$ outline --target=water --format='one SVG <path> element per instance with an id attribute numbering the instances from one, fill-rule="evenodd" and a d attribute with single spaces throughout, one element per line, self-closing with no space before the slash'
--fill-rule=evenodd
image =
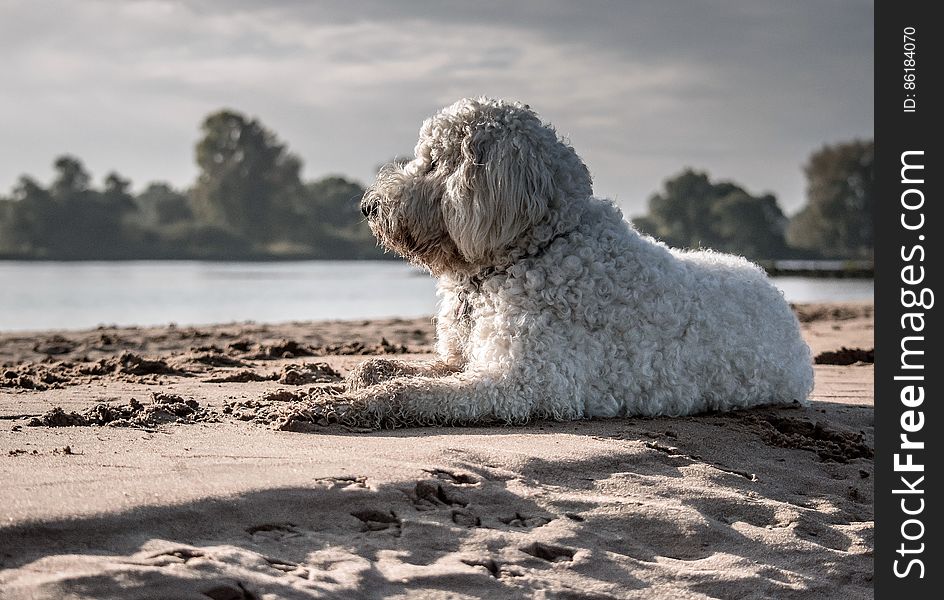
<path id="1" fill-rule="evenodd" d="M 818 277 L 806 277 L 780 276 L 772 278 L 774 282 L 783 292 L 787 300 L 791 302 L 828 302 L 851 301 L 874 301 L 874 281 L 870 279 L 834 279 Z"/>
<path id="2" fill-rule="evenodd" d="M 105 324 L 129 325 L 198 324 L 252 320 L 260 322 L 423 316 L 435 312 L 434 281 L 426 274 L 400 261 L 308 261 L 261 263 L 174 261 L 120 262 L 0 262 L 0 330 L 82 329 Z M 775 278 L 788 300 L 798 302 L 870 300 L 874 297 L 872 280 L 839 280 L 793 277 Z"/>
<path id="3" fill-rule="evenodd" d="M 153 261 L 145 262 L 0 262 L 0 330 L 70 329 L 94 327 L 102 323 L 123 325 L 194 324 L 252 320 L 263 322 L 429 315 L 435 311 L 434 282 L 428 275 L 401 262 L 373 261 L 313 261 L 262 263 Z"/>

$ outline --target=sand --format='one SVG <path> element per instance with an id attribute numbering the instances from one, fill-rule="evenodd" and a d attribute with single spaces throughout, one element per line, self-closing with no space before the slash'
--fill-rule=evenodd
<path id="1" fill-rule="evenodd" d="M 534 423 L 525 427 L 431 428 L 364 433 L 306 422 L 297 408 L 307 396 L 343 389 L 343 375 L 366 354 L 399 354 L 408 359 L 428 358 L 433 342 L 430 319 L 148 328 L 101 328 L 85 332 L 0 333 L 0 598 L 648 598 L 872 598 L 873 367 L 868 362 L 873 345 L 871 304 L 796 306 L 808 342 L 827 364 L 818 364 L 812 405 L 693 417 Z"/>

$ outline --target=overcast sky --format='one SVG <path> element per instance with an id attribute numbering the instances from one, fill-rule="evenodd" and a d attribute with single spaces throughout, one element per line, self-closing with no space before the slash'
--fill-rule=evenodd
<path id="1" fill-rule="evenodd" d="M 111 169 L 133 179 L 138 190 L 148 181 L 163 180 L 184 188 L 194 180 L 193 148 L 203 116 L 225 106 L 258 117 L 304 160 L 307 179 L 338 172 L 367 183 L 379 162 L 411 151 L 422 119 L 462 96 L 488 95 L 526 101 L 570 140 L 592 171 L 596 194 L 616 199 L 631 216 L 645 212 L 646 201 L 664 179 L 686 166 L 707 170 L 715 178 L 737 180 L 753 192 L 773 191 L 789 214 L 804 202 L 803 162 L 821 144 L 873 136 L 873 2 L 866 0 L 666 0 L 611 2 L 552 0 L 508 1 L 254 1 L 0 0 L 0 194 L 6 194 L 22 172 L 47 182 L 54 156 L 68 152 L 81 158 L 98 181 Z"/>

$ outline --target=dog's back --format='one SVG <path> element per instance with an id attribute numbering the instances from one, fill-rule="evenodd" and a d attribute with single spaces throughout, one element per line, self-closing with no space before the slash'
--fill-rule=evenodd
<path id="1" fill-rule="evenodd" d="M 549 329 L 574 339 L 560 340 L 554 354 L 572 349 L 574 356 L 549 359 L 587 365 L 586 394 L 585 416 L 681 414 L 781 403 L 805 402 L 812 387 L 812 362 L 792 310 L 761 268 L 740 257 L 709 251 L 675 251 L 632 228 L 611 204 L 591 198 L 577 232 L 528 268 L 564 270 L 569 279 L 526 303 L 541 306 L 541 299 L 580 298 L 565 311 L 552 307 L 550 312 L 563 320 Z"/>

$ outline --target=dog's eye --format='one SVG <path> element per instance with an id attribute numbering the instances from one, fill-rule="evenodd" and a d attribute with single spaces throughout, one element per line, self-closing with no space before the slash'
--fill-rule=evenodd
<path id="1" fill-rule="evenodd" d="M 429 164 L 427 171 L 427 173 L 434 171 L 437 167 L 438 165 L 438 161 L 434 159 L 432 159 Z"/>

